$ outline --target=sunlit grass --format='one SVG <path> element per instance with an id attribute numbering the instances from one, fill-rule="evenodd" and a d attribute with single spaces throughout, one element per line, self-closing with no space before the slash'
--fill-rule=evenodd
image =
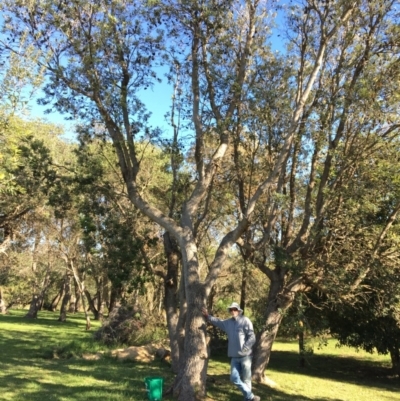
<path id="1" fill-rule="evenodd" d="M 130 362 L 120 362 L 108 356 L 97 361 L 84 360 L 79 356 L 84 352 L 96 352 L 104 348 L 92 340 L 92 333 L 100 323 L 94 321 L 92 332 L 85 332 L 85 320 L 81 314 L 69 316 L 66 323 L 57 322 L 57 314 L 41 311 L 39 319 L 29 320 L 22 318 L 27 311 L 11 311 L 11 315 L 0 317 L 0 400 L 25 401 L 53 400 L 64 401 L 98 401 L 146 400 L 144 378 L 148 376 L 164 376 L 166 389 L 172 382 L 173 376 L 167 363 L 158 361 L 149 364 Z M 390 357 L 358 352 L 349 348 L 337 348 L 332 340 L 327 346 L 320 349 L 315 346 L 314 354 L 307 357 L 306 367 L 300 368 L 296 342 L 276 341 L 267 374 L 279 387 L 273 390 L 263 385 L 254 385 L 254 391 L 265 401 L 400 401 L 400 380 L 390 374 Z M 208 388 L 209 400 L 222 401 L 241 401 L 242 397 L 229 381 L 229 361 L 225 355 L 214 355 L 210 361 L 208 373 Z"/>

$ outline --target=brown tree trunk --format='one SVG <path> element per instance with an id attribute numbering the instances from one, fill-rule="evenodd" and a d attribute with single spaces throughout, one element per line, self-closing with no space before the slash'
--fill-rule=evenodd
<path id="1" fill-rule="evenodd" d="M 201 284 L 195 283 L 187 287 L 186 293 L 188 304 L 186 309 L 184 347 L 183 358 L 180 358 L 181 365 L 175 383 L 174 390 L 174 394 L 179 401 L 197 401 L 206 399 L 206 376 L 208 364 L 208 350 L 206 336 L 206 323 L 201 313 L 201 309 L 205 304 L 204 290 Z"/>
<path id="2" fill-rule="evenodd" d="M 180 401 L 191 401 L 204 400 L 206 397 L 206 377 L 209 353 L 207 342 L 206 322 L 201 311 L 206 304 L 206 292 L 207 288 L 204 283 L 200 283 L 199 270 L 199 265 L 197 257 L 197 247 L 193 238 L 188 229 L 186 238 L 180 242 L 180 248 L 182 255 L 182 278 L 181 297 L 184 298 L 186 303 L 181 304 L 180 313 L 177 330 L 180 331 L 180 324 L 184 324 L 184 351 L 180 350 L 179 365 L 179 371 L 174 384 L 174 395 Z M 178 342 L 183 337 L 179 336 Z"/>
<path id="3" fill-rule="evenodd" d="M 171 365 L 173 373 L 178 373 L 179 367 L 179 334 L 177 329 L 178 323 L 178 282 L 177 284 L 180 258 L 180 254 L 176 242 L 167 231 L 164 235 L 164 249 L 167 260 L 167 273 L 164 280 L 165 292 L 164 301 L 171 352 Z"/>
<path id="4" fill-rule="evenodd" d="M 400 378 L 400 349 L 398 348 L 394 348 L 390 350 L 390 354 L 391 358 L 393 372 Z"/>
<path id="5" fill-rule="evenodd" d="M 265 371 L 270 359 L 271 351 L 273 343 L 274 342 L 285 311 L 290 307 L 293 301 L 295 292 L 293 289 L 288 289 L 285 285 L 285 271 L 277 267 L 272 273 L 274 278 L 271 281 L 268 298 L 268 302 L 266 312 L 266 329 L 257 336 L 257 341 L 254 349 L 253 364 L 253 380 L 257 382 L 265 382 Z"/>
<path id="6" fill-rule="evenodd" d="M 84 292 L 88 302 L 88 308 L 93 314 L 94 320 L 99 320 L 99 314 L 97 308 L 96 310 L 95 302 L 96 298 L 92 298 L 88 290 L 85 289 Z M 86 308 L 85 309 L 86 311 Z"/>
<path id="7" fill-rule="evenodd" d="M 110 298 L 109 305 L 108 310 L 109 308 L 109 313 L 116 307 L 118 306 L 118 303 L 121 298 L 120 293 L 111 285 Z"/>
<path id="8" fill-rule="evenodd" d="M 41 294 L 34 294 L 31 301 L 29 310 L 25 316 L 25 318 L 30 318 L 34 319 L 37 318 L 38 311 L 40 310 L 42 303 L 43 298 L 39 295 Z"/>
<path id="9" fill-rule="evenodd" d="M 65 276 L 65 281 L 64 287 L 65 289 L 63 298 L 60 311 L 60 315 L 58 321 L 63 322 L 65 322 L 67 318 L 67 310 L 70 302 L 71 294 L 71 276 L 68 272 Z"/>

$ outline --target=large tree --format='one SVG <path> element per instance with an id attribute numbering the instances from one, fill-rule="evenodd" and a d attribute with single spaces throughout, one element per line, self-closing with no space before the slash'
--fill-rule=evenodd
<path id="1" fill-rule="evenodd" d="M 265 314 L 265 330 L 261 333 L 254 360 L 254 378 L 262 381 L 273 342 L 285 311 L 292 303 L 296 292 L 314 288 L 326 291 L 335 289 L 336 297 L 355 295 L 361 281 L 376 265 L 375 260 L 385 256 L 386 236 L 396 219 L 400 205 L 396 194 L 379 221 L 374 224 L 364 218 L 365 208 L 385 204 L 388 190 L 393 186 L 388 180 L 385 188 L 372 184 L 369 174 L 373 174 L 373 168 L 383 161 L 388 148 L 397 147 L 399 130 L 397 89 L 399 72 L 397 60 L 399 50 L 397 29 L 392 20 L 396 12 L 392 0 L 358 4 L 344 24 L 333 33 L 332 24 L 336 24 L 343 11 L 341 2 L 334 5 L 314 2 L 294 6 L 289 22 L 297 36 L 292 36 L 289 57 L 296 71 L 284 89 L 288 94 L 271 97 L 257 97 L 263 100 L 253 105 L 255 112 L 263 109 L 263 117 L 257 117 L 256 137 L 246 137 L 247 147 L 254 150 L 252 158 L 254 177 L 260 167 L 260 151 L 268 155 L 266 166 L 273 164 L 284 144 L 281 132 L 290 129 L 290 119 L 282 119 L 282 111 L 297 104 L 317 55 L 321 54 L 319 74 L 311 89 L 309 100 L 305 105 L 289 152 L 281 167 L 277 184 L 267 195 L 264 205 L 258 209 L 258 221 L 241 241 L 244 256 L 260 268 L 271 281 Z M 244 161 L 240 156 L 245 145 L 236 149 L 238 178 L 241 184 L 239 195 L 240 205 L 247 205 L 246 192 L 256 191 L 257 187 L 243 172 Z M 326 41 L 328 32 L 334 34 Z M 325 50 L 319 54 L 316 49 Z"/>
<path id="2" fill-rule="evenodd" d="M 182 295 L 179 307 L 179 322 L 171 327 L 179 327 L 179 366 L 174 391 L 180 401 L 204 399 L 208 355 L 205 324 L 200 311 L 207 299 L 232 246 L 239 241 L 246 257 L 265 271 L 271 282 L 270 302 L 267 306 L 267 331 L 262 334 L 256 357 L 256 378 L 262 380 L 271 345 L 282 317 L 280 311 L 290 303 L 293 292 L 311 283 L 321 270 L 321 263 L 304 272 L 299 272 L 299 266 L 310 266 L 309 262 L 322 246 L 320 234 L 330 231 L 326 223 L 327 211 L 338 210 L 342 203 L 341 194 L 335 196 L 337 189 L 345 187 L 345 174 L 356 174 L 351 168 L 359 153 L 355 152 L 359 147 L 367 151 L 370 131 L 383 139 L 390 139 L 396 132 L 397 124 L 380 125 L 374 113 L 364 120 L 360 117 L 370 103 L 367 97 L 374 93 L 374 111 L 380 116 L 384 113 L 394 118 L 387 95 L 392 89 L 368 67 L 383 54 L 385 72 L 398 73 L 390 61 L 396 49 L 393 42 L 397 34 L 387 17 L 393 4 L 389 1 L 338 1 L 333 4 L 307 0 L 295 8 L 287 30 L 296 34 L 292 39 L 293 55 L 284 58 L 285 68 L 279 68 L 281 61 L 268 48 L 269 4 L 258 0 L 236 1 L 168 1 L 144 3 L 124 0 L 63 2 L 14 0 L 6 2 L 5 27 L 13 36 L 27 35 L 29 44 L 44 53 L 41 62 L 47 73 L 44 102 L 87 122 L 87 139 L 98 134 L 98 125 L 112 141 L 130 201 L 144 214 L 167 231 L 166 248 L 171 250 L 169 264 L 176 267 L 176 249 L 170 246 L 172 237 L 176 241 L 182 260 Z M 191 182 L 185 189 L 182 207 L 160 208 L 140 179 L 142 160 L 146 156 L 137 141 L 154 140 L 155 132 L 147 127 L 147 116 L 138 97 L 138 90 L 148 87 L 156 77 L 152 67 L 159 61 L 180 72 L 181 83 L 178 87 L 180 116 L 187 124 L 178 131 L 176 123 L 169 143 L 175 155 L 170 171 L 179 172 L 178 160 L 185 155 L 179 145 L 185 145 L 187 157 L 181 167 L 189 168 Z M 232 177 L 227 186 L 232 192 L 220 206 L 224 213 L 217 224 L 206 225 L 206 217 L 215 210 L 221 191 L 214 190 L 218 180 Z M 207 271 L 203 268 L 200 241 L 207 228 L 218 243 Z M 247 175 L 242 172 L 250 151 L 255 173 Z M 161 28 L 174 46 L 161 42 Z M 371 86 L 374 78 L 383 87 L 378 90 Z M 242 175 L 228 175 L 233 165 Z M 184 142 L 177 140 L 177 134 L 187 134 Z M 11 43 L 4 43 L 9 50 L 18 51 Z M 171 198 L 177 194 L 176 187 L 171 190 Z M 266 264 L 274 258 L 275 266 Z"/>

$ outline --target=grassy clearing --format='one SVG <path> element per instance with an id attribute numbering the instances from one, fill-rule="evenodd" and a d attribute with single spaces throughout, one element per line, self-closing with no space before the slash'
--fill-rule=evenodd
<path id="1" fill-rule="evenodd" d="M 112 358 L 105 358 L 99 361 L 89 361 L 78 358 L 81 352 L 95 352 L 102 348 L 91 340 L 91 333 L 84 331 L 84 319 L 81 315 L 70 316 L 67 323 L 57 322 L 57 315 L 47 312 L 41 312 L 39 320 L 23 320 L 24 311 L 11 311 L 10 315 L 0 317 L 0 400 L 25 401 L 53 400 L 64 401 L 89 401 L 94 400 L 111 401 L 146 400 L 144 385 L 144 378 L 148 376 L 164 376 L 166 386 L 172 383 L 173 377 L 167 364 L 159 361 L 148 364 L 129 362 L 119 362 Z M 333 342 L 309 357 L 305 369 L 298 366 L 297 343 L 280 341 L 275 344 L 268 371 L 269 377 L 279 384 L 279 388 L 274 390 L 262 385 L 255 385 L 255 392 L 265 401 L 400 401 L 400 379 L 391 376 L 389 356 L 372 355 L 347 348 L 336 348 Z M 223 355 L 217 355 L 210 362 L 208 387 L 210 400 L 221 401 L 241 401 L 242 397 L 229 382 L 229 368 L 228 359 Z M 62 354 L 62 359 L 53 357 Z"/>

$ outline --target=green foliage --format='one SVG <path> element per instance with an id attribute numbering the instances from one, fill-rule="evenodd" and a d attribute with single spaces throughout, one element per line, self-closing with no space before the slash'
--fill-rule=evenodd
<path id="1" fill-rule="evenodd" d="M 76 197 L 76 205 L 79 215 L 79 221 L 82 232 L 82 243 L 85 253 L 91 255 L 85 265 L 87 272 L 92 275 L 97 275 L 102 271 L 108 278 L 119 295 L 123 293 L 128 297 L 134 291 L 138 290 L 142 295 L 145 290 L 145 284 L 154 279 L 153 275 L 146 264 L 144 253 L 150 254 L 161 245 L 154 226 L 140 216 L 126 199 L 125 191 L 121 186 L 121 180 L 120 173 L 115 170 L 116 157 L 115 152 L 109 143 L 95 142 L 91 146 L 80 146 L 76 151 L 78 163 L 76 173 L 72 178 L 72 189 Z M 148 165 L 148 169 L 144 167 L 140 178 L 143 185 L 153 191 L 153 187 L 160 191 L 168 180 L 168 174 L 163 174 L 162 167 L 163 159 L 159 157 L 160 153 L 155 147 L 143 145 L 143 152 L 154 153 L 154 163 Z M 157 175 L 154 170 L 162 172 Z"/>
<path id="2" fill-rule="evenodd" d="M 363 349 L 368 352 L 372 352 L 376 351 L 383 354 L 399 355 L 400 345 L 400 294 L 397 282 L 398 283 L 400 271 L 397 266 L 391 271 L 388 269 L 382 269 L 378 274 L 369 276 L 363 283 L 364 292 L 357 301 L 353 303 L 340 305 L 328 313 L 328 316 L 331 332 L 342 344 L 351 346 Z M 392 361 L 398 365 L 400 361 Z"/>
<path id="3" fill-rule="evenodd" d="M 166 339 L 167 335 L 166 327 L 162 323 L 160 324 L 156 316 L 151 316 L 144 310 L 127 306 L 120 306 L 112 311 L 106 320 L 102 323 L 102 327 L 95 333 L 95 339 L 101 343 L 110 346 L 119 346 L 117 345 L 134 346 L 148 344 L 157 341 L 161 341 Z"/>

